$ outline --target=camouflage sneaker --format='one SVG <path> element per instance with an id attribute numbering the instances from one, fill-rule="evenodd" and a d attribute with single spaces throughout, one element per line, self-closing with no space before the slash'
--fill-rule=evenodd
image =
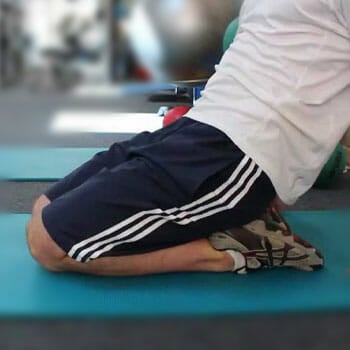
<path id="1" fill-rule="evenodd" d="M 292 233 L 288 225 L 278 212 L 274 209 L 270 209 L 262 218 L 240 228 L 225 231 L 216 233 L 209 237 L 209 241 L 214 248 L 221 251 L 235 251 L 241 253 L 244 257 L 246 262 L 244 267 L 235 272 L 241 274 L 247 273 L 249 271 L 258 270 L 264 268 L 289 267 L 309 272 L 318 270 L 323 268 L 324 264 L 324 259 L 319 251 L 301 238 Z"/>

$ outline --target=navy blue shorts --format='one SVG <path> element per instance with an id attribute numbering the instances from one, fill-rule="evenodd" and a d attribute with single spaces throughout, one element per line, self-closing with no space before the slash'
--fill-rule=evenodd
<path id="1" fill-rule="evenodd" d="M 53 202 L 43 210 L 43 222 L 52 239 L 71 257 L 78 261 L 84 262 L 103 257 L 119 256 L 145 253 L 187 243 L 199 239 L 206 238 L 212 233 L 246 224 L 261 215 L 275 197 L 275 191 L 269 179 L 261 169 L 247 156 L 222 132 L 212 127 L 187 118 L 183 118 L 170 126 L 152 133 L 143 133 L 126 142 L 114 144 L 109 150 L 98 154 L 49 190 L 46 195 Z"/>

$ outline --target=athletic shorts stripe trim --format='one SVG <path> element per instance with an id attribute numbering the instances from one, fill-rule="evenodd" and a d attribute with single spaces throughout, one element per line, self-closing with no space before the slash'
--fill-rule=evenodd
<path id="1" fill-rule="evenodd" d="M 189 204 L 179 208 L 174 208 L 166 210 L 157 209 L 141 212 L 96 235 L 73 246 L 69 253 L 70 256 L 78 261 L 86 261 L 97 258 L 102 254 L 112 249 L 118 245 L 136 241 L 141 239 L 148 235 L 161 226 L 170 221 L 175 222 L 180 225 L 186 225 L 218 213 L 222 211 L 234 208 L 239 202 L 248 192 L 262 172 L 250 158 L 245 156 L 239 165 L 228 180 L 214 191 Z M 104 239 L 111 234 L 114 235 L 108 239 Z M 192 208 L 196 208 L 191 211 L 186 211 Z M 136 223 L 139 219 L 143 219 L 137 223 Z M 125 230 L 127 226 L 131 227 Z M 124 231 L 120 232 L 124 227 Z"/>
<path id="2" fill-rule="evenodd" d="M 111 244 L 100 250 L 91 255 L 89 259 L 90 260 L 96 259 L 103 254 L 111 250 L 115 247 L 119 245 L 134 242 L 142 239 L 169 221 L 170 220 L 162 220 L 150 227 L 138 235 L 133 237 L 133 238 Z M 246 188 L 241 192 L 239 196 L 235 197 L 235 198 L 228 206 L 217 209 L 192 219 L 193 223 L 194 222 L 202 219 L 216 214 L 220 212 L 234 208 L 239 202 L 249 191 L 261 174 L 263 172 L 259 169 L 258 171 L 249 181 Z"/>
<path id="3" fill-rule="evenodd" d="M 151 215 L 136 225 L 121 233 L 101 242 L 97 242 L 92 246 L 81 251 L 75 258 L 78 261 L 87 261 L 98 258 L 102 254 L 112 249 L 118 245 L 139 240 L 145 237 L 161 226 L 170 221 L 180 225 L 186 225 L 235 207 L 250 189 L 262 172 L 255 164 L 252 160 L 250 165 L 240 178 L 238 182 L 230 192 L 233 194 L 233 198 L 228 204 L 222 205 L 223 202 L 222 197 L 214 203 L 220 206 L 201 214 L 189 217 L 183 220 L 179 216 L 184 213 L 180 213 L 177 215 L 170 214 L 158 208 L 156 213 Z M 138 231 L 142 231 L 134 237 L 130 237 L 134 234 Z M 247 182 L 249 176 L 252 178 Z M 146 225 L 153 224 L 149 227 Z M 187 215 L 191 215 L 190 211 Z"/>
<path id="4" fill-rule="evenodd" d="M 73 257 L 77 251 L 93 242 L 98 241 L 107 236 L 114 233 L 119 230 L 133 223 L 141 218 L 145 215 L 160 214 L 163 212 L 161 209 L 154 209 L 140 212 L 102 232 L 95 235 L 73 246 L 69 253 L 69 255 Z M 214 191 L 200 198 L 195 201 L 180 208 L 176 208 L 170 209 L 165 211 L 166 214 L 172 214 L 177 211 L 184 211 L 190 209 L 195 206 L 200 205 L 210 200 L 214 197 L 218 195 L 226 189 L 238 176 L 243 169 L 248 163 L 252 161 L 247 155 L 242 160 L 229 179 L 218 188 Z"/>
<path id="5" fill-rule="evenodd" d="M 232 196 L 236 197 L 238 192 L 243 186 L 247 180 L 256 170 L 256 166 L 252 161 L 249 166 L 245 171 L 236 184 L 225 194 L 209 204 L 189 212 L 182 212 L 181 210 L 176 214 L 167 214 L 165 210 L 160 214 L 152 215 L 134 226 L 133 226 L 120 234 L 115 233 L 111 238 L 96 243 L 92 246 L 83 250 L 78 256 L 78 259 L 85 258 L 90 253 L 96 251 L 109 243 L 115 242 L 131 236 L 142 229 L 147 229 L 147 225 L 155 221 L 164 223 L 169 222 L 173 222 L 179 225 L 187 225 L 194 222 L 211 215 L 211 213 L 215 214 L 221 211 L 220 208 L 226 208 L 226 202 L 231 199 Z M 194 214 L 201 214 L 202 215 L 196 215 Z M 205 214 L 209 213 L 209 215 Z"/>

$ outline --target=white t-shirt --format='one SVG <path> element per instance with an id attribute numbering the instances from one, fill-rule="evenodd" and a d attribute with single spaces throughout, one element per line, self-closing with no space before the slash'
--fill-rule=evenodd
<path id="1" fill-rule="evenodd" d="M 271 180 L 280 198 L 287 204 L 292 204 L 313 185 L 321 170 L 344 133 L 350 124 L 350 0 L 245 0 L 240 17 L 240 27 L 236 39 L 224 56 L 214 75 L 208 83 L 202 97 L 188 114 L 188 117 L 216 127 L 226 134 L 249 156 L 264 170 Z"/>

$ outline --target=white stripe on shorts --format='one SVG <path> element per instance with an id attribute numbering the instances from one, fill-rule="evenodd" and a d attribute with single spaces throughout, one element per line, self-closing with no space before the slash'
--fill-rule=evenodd
<path id="1" fill-rule="evenodd" d="M 227 181 L 215 190 L 195 201 L 180 208 L 174 208 L 166 210 L 158 209 L 140 212 L 110 228 L 77 244 L 70 250 L 69 255 L 78 261 L 87 261 L 91 259 L 95 259 L 105 252 L 110 250 L 118 245 L 137 241 L 142 239 L 153 232 L 162 225 L 170 221 L 175 222 L 180 225 L 186 225 L 216 214 L 220 212 L 234 208 L 248 192 L 262 172 L 250 158 L 245 156 L 239 165 Z M 122 230 L 125 226 L 130 226 L 133 222 L 138 221 L 143 218 L 143 220 L 123 231 Z M 129 237 L 144 228 L 144 230 L 140 233 L 131 238 Z M 106 238 L 108 236 L 119 231 L 119 233 L 112 237 Z M 249 165 L 245 171 L 239 176 L 243 168 Z M 225 203 L 233 196 L 231 202 Z M 237 182 L 234 186 L 230 187 L 236 180 Z M 246 182 L 249 177 L 251 177 L 247 184 Z M 195 208 L 191 210 L 188 209 Z"/>

